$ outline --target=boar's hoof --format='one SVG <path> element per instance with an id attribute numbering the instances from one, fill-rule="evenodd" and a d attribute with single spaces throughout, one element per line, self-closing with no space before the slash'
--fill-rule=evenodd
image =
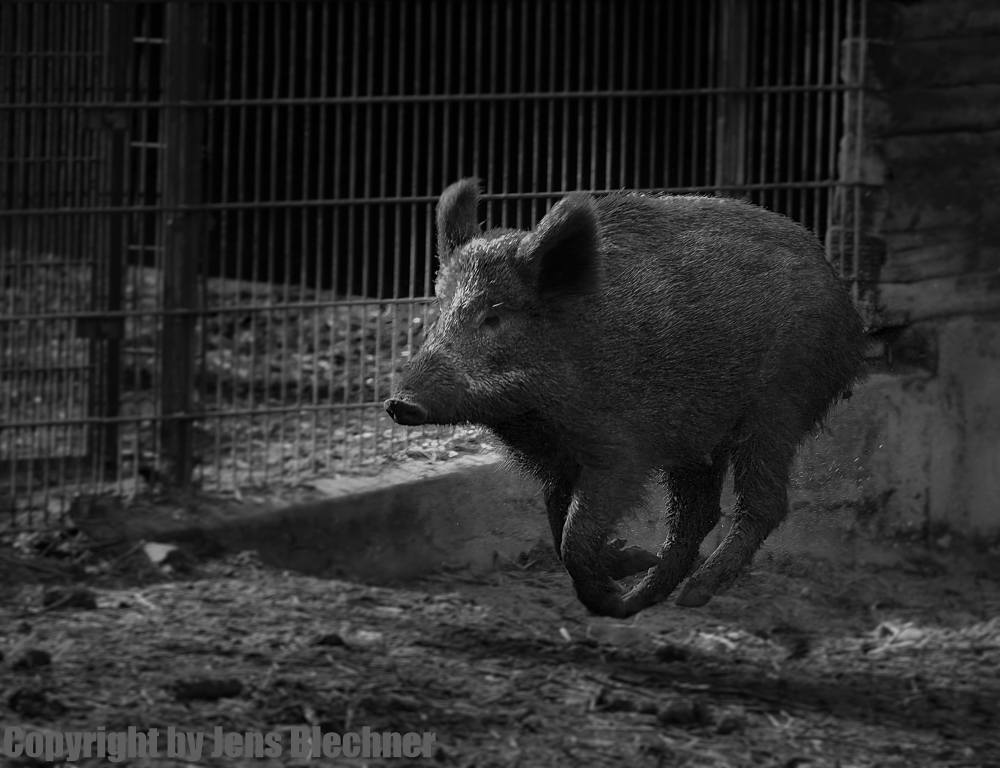
<path id="1" fill-rule="evenodd" d="M 577 596 L 590 613 L 595 615 L 621 619 L 626 618 L 637 611 L 628 609 L 620 595 L 612 594 L 582 594 L 578 588 Z"/>
<path id="2" fill-rule="evenodd" d="M 701 607 L 708 603 L 711 599 L 713 594 L 697 584 L 688 583 L 676 601 L 677 605 L 683 607 Z"/>
<path id="3" fill-rule="evenodd" d="M 417 426 L 426 423 L 428 416 L 428 412 L 420 405 L 396 399 L 389 399 L 384 402 L 384 407 L 389 416 L 398 424 L 406 426 Z"/>
<path id="4" fill-rule="evenodd" d="M 660 558 L 644 549 L 634 546 L 626 548 L 620 539 L 610 542 L 604 556 L 605 564 L 612 579 L 619 580 L 648 570 L 661 564 Z"/>

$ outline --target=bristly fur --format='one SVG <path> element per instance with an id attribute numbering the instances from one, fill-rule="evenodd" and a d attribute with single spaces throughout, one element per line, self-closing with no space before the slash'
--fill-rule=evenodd
<path id="1" fill-rule="evenodd" d="M 474 422 L 491 428 L 517 463 L 543 481 L 554 542 L 584 601 L 594 612 L 626 616 L 666 596 L 693 567 L 700 543 L 719 518 L 719 498 L 726 471 L 732 466 L 737 501 L 730 535 L 687 585 L 680 601 L 698 605 L 733 579 L 786 513 L 789 469 L 799 442 L 824 422 L 830 407 L 865 374 L 866 329 L 850 297 L 814 236 L 792 220 L 731 198 L 615 193 L 598 199 L 576 192 L 557 203 L 531 233 L 508 229 L 481 232 L 476 211 L 480 182 L 466 179 L 444 190 L 437 211 L 440 268 L 435 286 L 442 313 L 418 354 L 397 380 L 388 406 L 436 423 Z M 661 476 L 669 501 L 662 567 L 653 568 L 637 590 L 622 599 L 609 574 L 622 573 L 624 554 L 603 550 L 611 526 L 641 502 L 650 474 Z"/>

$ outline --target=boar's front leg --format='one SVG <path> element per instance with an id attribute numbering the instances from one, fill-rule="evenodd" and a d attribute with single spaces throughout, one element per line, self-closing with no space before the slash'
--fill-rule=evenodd
<path id="1" fill-rule="evenodd" d="M 578 598 L 591 612 L 600 615 L 623 618 L 641 609 L 626 606 L 615 578 L 620 578 L 623 565 L 642 570 L 658 561 L 649 553 L 645 553 L 650 559 L 635 556 L 637 548 L 608 547 L 608 532 L 623 515 L 643 501 L 645 476 L 628 472 L 583 468 L 577 480 L 562 531 L 560 551 L 562 562 L 574 583 Z"/>
<path id="2" fill-rule="evenodd" d="M 627 548 L 623 539 L 616 539 L 607 544 L 601 556 L 612 579 L 617 580 L 642 572 L 660 564 L 660 559 L 652 553 L 640 547 L 632 546 Z M 548 519 L 552 533 L 554 546 L 557 557 L 562 558 L 562 542 L 565 523 L 573 497 L 573 483 L 563 482 L 550 482 L 545 486 L 544 497 Z"/>

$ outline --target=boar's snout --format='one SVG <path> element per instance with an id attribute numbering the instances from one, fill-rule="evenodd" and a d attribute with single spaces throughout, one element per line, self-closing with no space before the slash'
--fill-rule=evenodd
<path id="1" fill-rule="evenodd" d="M 428 411 L 423 407 L 418 404 L 399 399 L 387 399 L 384 403 L 384 407 L 389 416 L 398 424 L 406 426 L 418 426 L 426 423 L 428 416 Z"/>

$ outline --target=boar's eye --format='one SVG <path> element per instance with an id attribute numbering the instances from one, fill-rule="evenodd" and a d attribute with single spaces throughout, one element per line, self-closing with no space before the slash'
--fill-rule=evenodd
<path id="1" fill-rule="evenodd" d="M 479 329 L 491 330 L 495 330 L 502 324 L 502 313 L 503 301 L 491 306 L 483 311 L 479 320 Z"/>
<path id="2" fill-rule="evenodd" d="M 480 322 L 480 328 L 491 329 L 496 329 L 500 324 L 501 320 L 500 315 L 494 312 L 490 312 L 483 316 Z"/>

